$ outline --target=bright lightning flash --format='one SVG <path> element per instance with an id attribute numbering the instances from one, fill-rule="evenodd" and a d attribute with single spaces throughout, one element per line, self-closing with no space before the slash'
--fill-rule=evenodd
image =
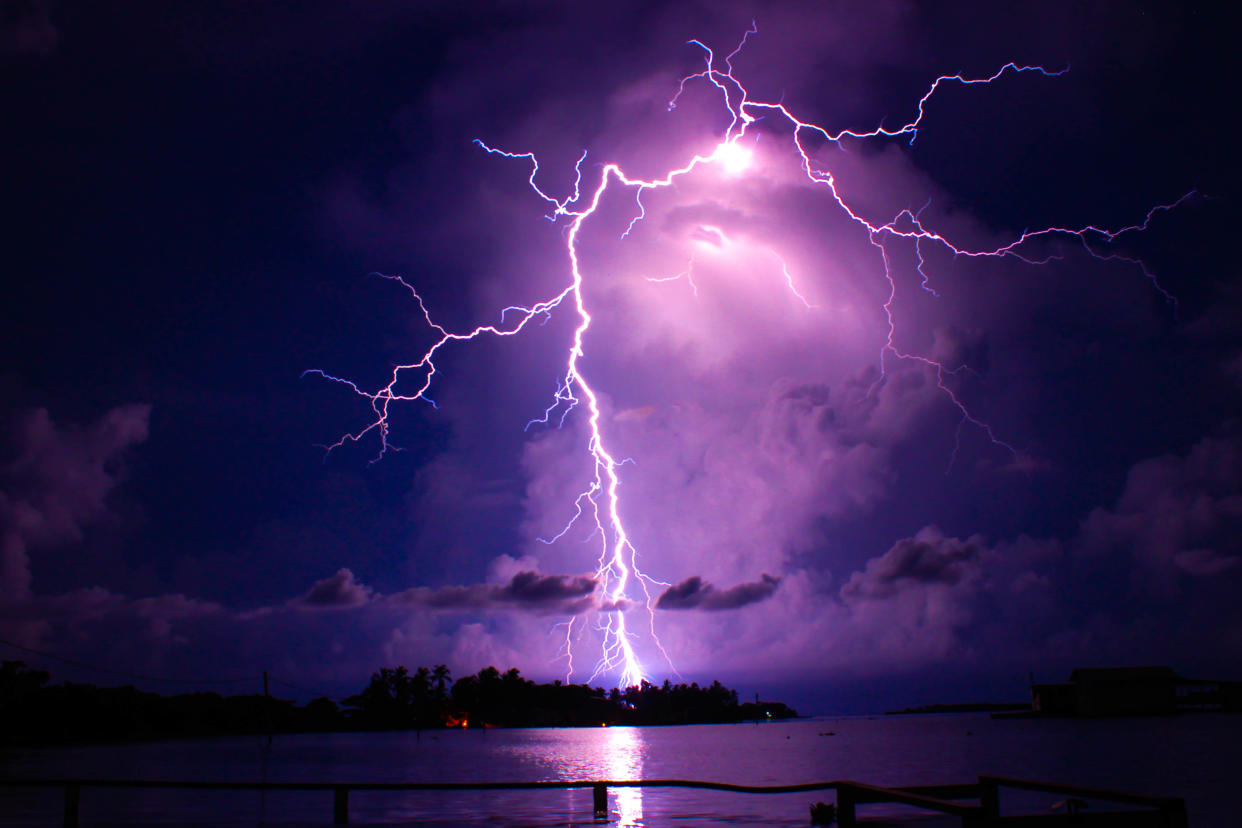
<path id="1" fill-rule="evenodd" d="M 638 634 L 627 622 L 627 615 L 642 603 L 652 643 L 672 666 L 655 633 L 652 587 L 667 585 L 646 575 L 639 566 L 638 554 L 623 520 L 621 460 L 608 447 L 598 393 L 581 368 L 592 319 L 583 291 L 585 276 L 579 258 L 579 239 L 584 224 L 596 213 L 609 186 L 631 189 L 635 195 L 635 214 L 622 237 L 645 217 L 644 195 L 666 188 L 701 165 L 719 163 L 726 177 L 745 173 L 754 161 L 754 149 L 741 143 L 757 120 L 782 118 L 792 130 L 790 139 L 806 179 L 819 186 L 875 249 L 879 270 L 889 287 L 884 307 L 888 336 L 879 356 L 881 374 L 872 392 L 884 383 L 890 359 L 921 364 L 935 374 L 940 389 L 960 414 L 959 429 L 968 423 L 982 430 L 993 443 L 1015 454 L 1016 450 L 995 435 L 991 426 L 974 416 L 949 386 L 949 378 L 969 367 L 945 365 L 930 356 L 904 351 L 894 343 L 896 325 L 892 306 L 897 292 L 886 245 L 902 242 L 913 245 L 924 290 L 933 293 L 922 270 L 924 246 L 938 246 L 963 257 L 1012 257 L 1033 265 L 1052 259 L 1023 252 L 1029 242 L 1048 237 L 1074 237 L 1094 259 L 1123 261 L 1134 265 L 1175 308 L 1175 301 L 1140 261 L 1108 249 L 1120 236 L 1145 229 L 1154 215 L 1184 201 L 1152 208 L 1141 223 L 1110 231 L 1091 225 L 1080 228 L 1049 227 L 1024 233 L 995 249 L 967 249 L 924 224 L 919 213 L 906 209 L 884 223 L 864 217 L 838 190 L 832 172 L 819 166 L 803 141 L 808 138 L 838 146 L 844 139 L 861 140 L 908 136 L 912 144 L 923 121 L 925 104 L 943 84 L 989 84 L 1009 73 L 1035 72 L 1052 77 L 1068 72 L 1009 63 L 985 78 L 945 75 L 935 79 L 917 104 L 915 118 L 900 127 L 832 132 L 795 116 L 782 104 L 752 100 L 730 63 L 757 30 L 753 25 L 719 68 L 711 49 L 696 40 L 688 41 L 705 54 L 705 69 L 683 78 L 668 108 L 672 111 L 689 84 L 700 82 L 716 87 L 732 120 L 711 155 L 694 155 L 683 165 L 649 181 L 631 177 L 615 163 L 604 164 L 593 190 L 582 192 L 582 156 L 576 164 L 573 191 L 562 200 L 547 194 L 536 181 L 540 168 L 535 154 L 508 152 L 475 140 L 484 151 L 510 159 L 523 159 L 532 166 L 528 181 L 535 195 L 549 206 L 549 219 L 564 225 L 568 283 L 559 292 L 531 306 L 512 306 L 502 309 L 497 322 L 454 333 L 435 323 L 417 291 L 398 276 L 385 276 L 408 289 L 428 326 L 440 337 L 416 360 L 395 367 L 388 382 L 374 391 L 316 369 L 307 372 L 341 383 L 368 401 L 374 417 L 362 430 L 343 435 L 328 451 L 376 432 L 380 443 L 376 461 L 389 450 L 389 412 L 393 402 L 426 401 L 436 373 L 435 359 L 447 345 L 486 336 L 511 337 L 563 307 L 577 319 L 554 398 L 537 423 L 560 425 L 577 408 L 584 407 L 588 438 L 585 447 L 594 471 L 575 501 L 575 514 L 558 534 L 543 541 L 554 544 L 580 520 L 587 520 L 599 542 L 595 626 L 602 638 L 602 650 L 587 681 L 606 673 L 615 675 L 621 687 L 637 685 L 647 674 L 633 647 Z M 572 645 L 588 624 L 572 617 L 566 622 L 564 651 L 572 672 Z M 719 228 L 703 227 L 698 242 L 721 245 L 727 240 Z M 786 286 L 811 311 L 814 307 L 794 289 L 794 280 L 776 251 Z"/>
<path id="2" fill-rule="evenodd" d="M 726 174 L 734 176 L 740 175 L 750 167 L 754 158 L 753 150 L 740 144 L 736 141 L 728 141 L 720 144 L 711 159 L 721 164 Z"/>

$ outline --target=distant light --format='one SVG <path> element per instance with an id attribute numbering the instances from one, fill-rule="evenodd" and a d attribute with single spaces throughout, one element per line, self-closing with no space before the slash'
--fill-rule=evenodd
<path id="1" fill-rule="evenodd" d="M 753 151 L 735 141 L 720 143 L 713 155 L 713 159 L 721 163 L 726 173 L 730 175 L 739 175 L 749 167 L 753 161 Z"/>

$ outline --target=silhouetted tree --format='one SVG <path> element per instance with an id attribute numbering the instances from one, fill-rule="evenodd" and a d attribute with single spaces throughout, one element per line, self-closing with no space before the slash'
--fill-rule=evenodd
<path id="1" fill-rule="evenodd" d="M 434 683 L 435 691 L 435 696 L 438 702 L 442 704 L 448 700 L 447 689 L 451 681 L 451 674 L 449 668 L 443 664 L 439 664 L 434 667 L 432 671 L 432 679 Z"/>

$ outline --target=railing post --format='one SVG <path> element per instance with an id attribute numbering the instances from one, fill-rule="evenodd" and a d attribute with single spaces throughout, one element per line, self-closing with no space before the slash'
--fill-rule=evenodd
<path id="1" fill-rule="evenodd" d="M 987 821 L 999 819 L 999 786 L 995 780 L 985 777 L 979 777 L 979 796 L 983 819 Z"/>
<path id="2" fill-rule="evenodd" d="M 349 795 L 349 788 L 345 786 L 338 786 L 334 788 L 334 801 L 333 808 L 335 825 L 344 825 L 349 823 L 349 807 L 348 803 Z"/>
<path id="3" fill-rule="evenodd" d="M 71 783 L 66 785 L 65 790 L 63 824 L 65 828 L 78 828 L 79 822 L 80 785 Z"/>
<path id="4" fill-rule="evenodd" d="M 608 816 L 608 792 L 605 783 L 596 783 L 593 787 L 593 795 L 594 815 L 596 819 L 606 819 Z"/>
<path id="5" fill-rule="evenodd" d="M 855 801 L 855 792 L 849 784 L 842 784 L 837 787 L 837 821 L 840 828 L 856 828 Z"/>

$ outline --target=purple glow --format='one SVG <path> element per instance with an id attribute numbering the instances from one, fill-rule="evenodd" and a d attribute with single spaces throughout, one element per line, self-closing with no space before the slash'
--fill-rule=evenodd
<path id="1" fill-rule="evenodd" d="M 1018 463 L 1023 454 L 973 411 L 951 382 L 972 370 L 968 364 L 898 344 L 899 328 L 894 310 L 902 258 L 912 257 L 921 289 L 935 299 L 924 257 L 934 251 L 969 259 L 1013 259 L 1032 265 L 1047 263 L 1058 254 L 1033 251 L 1037 244 L 1057 237 L 1074 239 L 1094 259 L 1132 264 L 1172 306 L 1176 302 L 1139 259 L 1109 250 L 1119 236 L 1145 229 L 1155 213 L 1171 209 L 1189 196 L 1151 209 L 1141 222 L 1112 231 L 1091 224 L 1077 229 L 1055 226 L 1030 231 L 994 246 L 957 243 L 950 232 L 925 225 L 923 210 L 901 209 L 885 221 L 870 217 L 871 211 L 847 195 L 821 157 L 825 151 L 848 153 L 854 144 L 908 136 L 912 145 L 923 126 L 926 105 L 945 84 L 982 85 L 1025 72 L 1057 78 L 1067 71 L 1009 62 L 989 76 L 942 75 L 934 80 L 913 108 L 916 116 L 899 127 L 833 131 L 795 116 L 783 103 L 755 100 L 735 75 L 732 62 L 757 30 L 753 25 L 719 67 L 712 49 L 697 40 L 688 41 L 705 53 L 705 69 L 682 78 L 667 108 L 671 112 L 702 83 L 716 89 L 729 122 L 709 153 L 690 154 L 689 160 L 654 177 L 633 176 L 616 163 L 603 164 L 593 187 L 583 188 L 585 153 L 577 159 L 570 193 L 559 199 L 541 185 L 539 159 L 531 152 L 510 152 L 475 139 L 486 153 L 530 163 L 529 186 L 563 232 L 568 281 L 558 292 L 534 304 L 505 306 L 496 322 L 455 333 L 437 323 L 415 289 L 399 276 L 385 276 L 407 288 L 437 340 L 415 360 L 395 366 L 387 383 L 374 391 L 316 369 L 309 372 L 344 385 L 368 402 L 374 417 L 363 429 L 343 435 L 328 451 L 375 433 L 379 439 L 378 461 L 390 448 L 389 419 L 392 402 L 426 401 L 437 373 L 436 358 L 449 343 L 491 336 L 513 337 L 566 306 L 576 321 L 552 402 L 532 424 L 566 427 L 574 410 L 584 406 L 585 450 L 591 470 L 586 486 L 573 497 L 573 515 L 542 543 L 563 543 L 584 518 L 589 536 L 598 545 L 594 573 L 596 591 L 593 605 L 564 622 L 563 656 L 572 677 L 575 648 L 593 631 L 600 647 L 587 681 L 608 673 L 626 687 L 651 675 L 635 645 L 641 640 L 676 672 L 676 649 L 661 642 L 656 631 L 657 589 L 672 586 L 641 569 L 638 549 L 626 521 L 634 519 L 635 507 L 623 508 L 623 458 L 606 426 L 609 418 L 648 416 L 640 411 L 606 415 L 602 391 L 586 372 L 587 340 L 595 318 L 588 288 L 594 270 L 583 261 L 592 241 L 583 237 L 589 220 L 600 215 L 616 220 L 611 194 L 618 189 L 632 192 L 632 207 L 616 229 L 625 244 L 643 245 L 637 231 L 649 217 L 650 201 L 686 180 L 708 189 L 743 187 L 789 175 L 788 161 L 795 160 L 799 174 L 869 246 L 885 282 L 880 310 L 884 326 L 877 370 L 861 394 L 876 405 L 895 362 L 930 371 L 938 391 L 957 411 L 959 441 L 963 425 L 974 426 Z M 696 300 L 701 297 L 696 271 L 706 267 L 714 278 L 743 276 L 766 303 L 797 300 L 790 313 L 815 314 L 842 326 L 866 321 L 819 287 L 803 284 L 795 257 L 782 250 L 782 238 L 739 237 L 729 226 L 704 220 L 683 235 L 687 256 L 667 269 L 674 275 L 649 274 L 646 281 L 662 283 L 686 282 Z M 708 349 L 725 347 L 710 328 L 696 333 Z M 861 576 L 847 584 L 846 598 L 867 597 Z M 675 326 L 700 324 L 677 317 L 679 303 L 665 304 Z M 763 597 L 775 591 L 780 580 L 762 572 Z M 777 130 L 783 130 L 792 158 L 779 155 Z M 627 614 L 640 609 L 647 614 L 644 624 L 627 623 Z M 918 540 L 929 545 L 957 542 L 930 534 Z M 683 581 L 696 592 L 702 583 Z"/>

